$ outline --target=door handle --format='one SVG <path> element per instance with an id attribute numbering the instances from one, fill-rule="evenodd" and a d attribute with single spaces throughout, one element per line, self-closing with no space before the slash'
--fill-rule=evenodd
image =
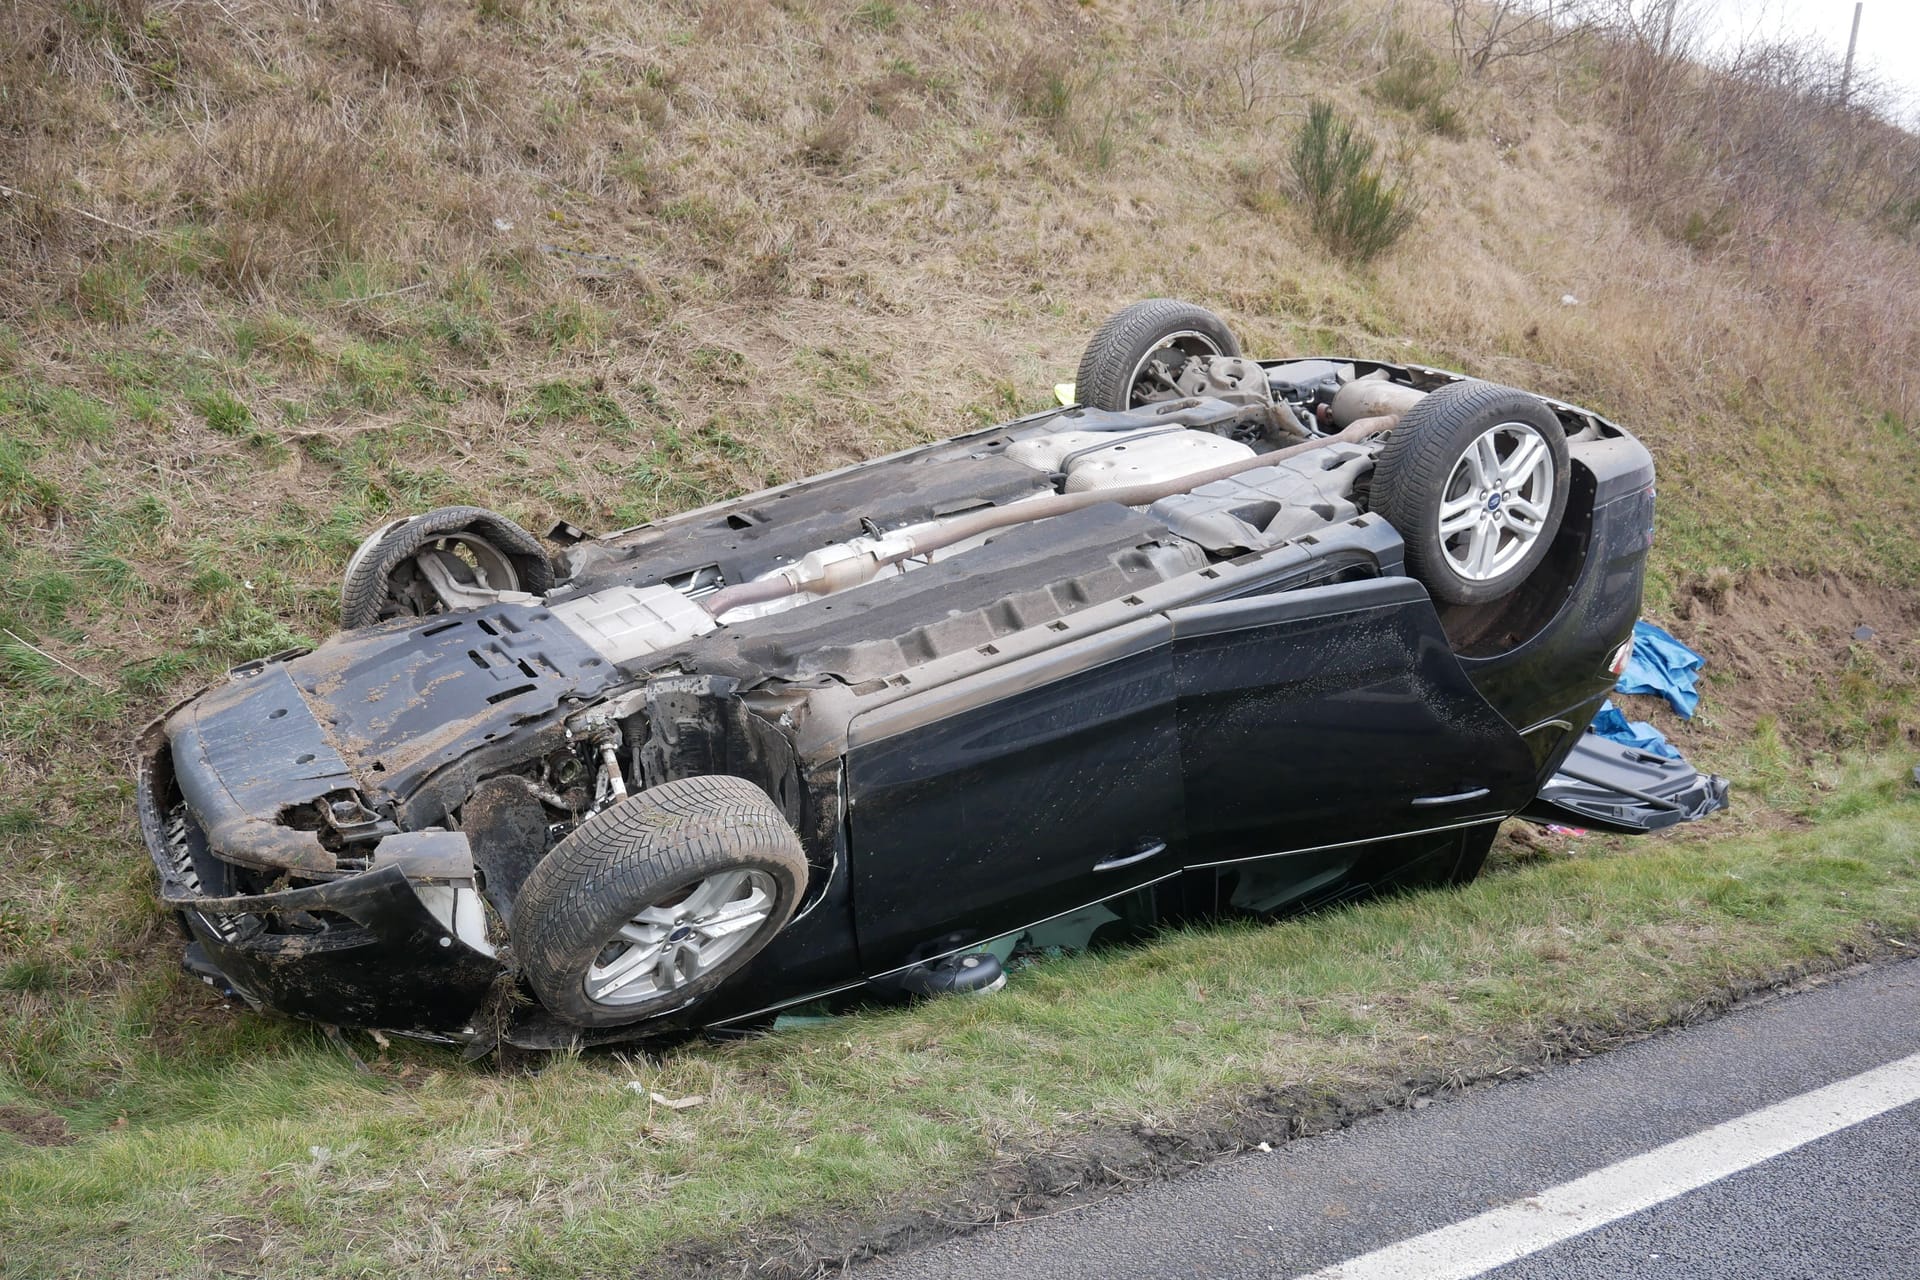
<path id="1" fill-rule="evenodd" d="M 1411 803 L 1414 808 L 1439 807 L 1468 802 L 1490 795 L 1490 788 L 1480 787 L 1452 794 L 1414 798 Z"/>
<path id="2" fill-rule="evenodd" d="M 1165 842 L 1156 840 L 1150 842 L 1138 851 L 1109 858 L 1095 864 L 1093 871 L 1098 872 L 1110 871 L 1139 863 L 1164 852 L 1167 846 Z"/>

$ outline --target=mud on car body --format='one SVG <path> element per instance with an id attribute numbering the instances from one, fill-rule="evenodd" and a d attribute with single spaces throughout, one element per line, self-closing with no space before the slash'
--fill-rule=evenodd
<path id="1" fill-rule="evenodd" d="M 189 934 L 188 966 L 243 999 L 301 1017 L 451 1039 L 550 1045 L 749 1024 L 810 998 L 979 987 L 997 975 L 982 943 L 1097 902 L 1127 901 L 1138 919 L 1278 913 L 1385 889 L 1474 876 L 1500 821 L 1517 814 L 1636 832 L 1703 815 L 1725 804 L 1724 782 L 1582 738 L 1627 652 L 1653 523 L 1653 464 L 1645 449 L 1616 425 L 1567 404 L 1420 366 L 1347 359 L 1247 360 L 1217 316 L 1185 303 L 1153 299 L 1115 315 L 1086 350 L 1075 404 L 604 537 L 557 526 L 555 555 L 500 515 L 450 507 L 376 529 L 348 565 L 341 632 L 312 650 L 250 662 L 150 727 L 141 741 L 140 813 L 165 900 Z"/>

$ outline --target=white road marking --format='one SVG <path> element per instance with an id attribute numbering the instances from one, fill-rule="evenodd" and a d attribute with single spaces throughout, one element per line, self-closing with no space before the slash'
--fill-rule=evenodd
<path id="1" fill-rule="evenodd" d="M 1655 1205 L 1680 1196 L 1826 1136 L 1920 1099 L 1920 1053 L 1756 1111 L 1519 1201 L 1312 1273 L 1306 1280 L 1466 1280 Z"/>

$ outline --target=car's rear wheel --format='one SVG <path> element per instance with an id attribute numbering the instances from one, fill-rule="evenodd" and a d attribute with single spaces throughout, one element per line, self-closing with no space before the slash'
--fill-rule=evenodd
<path id="1" fill-rule="evenodd" d="M 556 845 L 527 878 L 514 906 L 511 929 L 514 950 L 529 984 L 552 1014 L 582 1027 L 623 1025 L 676 1008 L 708 993 L 748 963 L 790 920 L 806 883 L 807 865 L 800 842 L 775 804 L 755 785 L 734 777 L 704 776 L 669 781 L 594 814 Z"/>
<path id="2" fill-rule="evenodd" d="M 342 585 L 342 626 L 352 629 L 395 617 L 426 616 L 447 611 L 453 604 L 445 595 L 466 588 L 539 594 L 552 588 L 555 579 L 547 553 L 532 535 L 508 518 L 482 508 L 461 506 L 436 509 L 392 522 L 369 534 L 350 559 Z"/>
<path id="3" fill-rule="evenodd" d="M 1376 462 L 1371 485 L 1371 508 L 1386 517 L 1403 538 L 1408 569 L 1436 598 L 1451 604 L 1479 604 L 1500 598 L 1518 586 L 1545 558 L 1564 516 L 1570 477 L 1567 443 L 1557 416 L 1538 398 L 1511 388 L 1481 382 L 1461 382 L 1436 390 L 1411 408 L 1393 429 Z"/>
<path id="4" fill-rule="evenodd" d="M 1121 411 L 1157 400 L 1175 398 L 1181 394 L 1172 384 L 1182 365 L 1191 357 L 1211 355 L 1240 356 L 1240 345 L 1222 318 L 1204 308 L 1174 299 L 1150 299 L 1133 304 L 1109 318 L 1094 335 L 1085 350 L 1076 375 L 1074 397 L 1080 404 L 1104 410 Z"/>

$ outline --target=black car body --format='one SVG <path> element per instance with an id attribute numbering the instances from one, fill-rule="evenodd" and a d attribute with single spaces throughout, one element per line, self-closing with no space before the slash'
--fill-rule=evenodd
<path id="1" fill-rule="evenodd" d="M 1720 807 L 1725 783 L 1583 740 L 1637 619 L 1655 508 L 1649 453 L 1613 423 L 1551 400 L 1571 462 L 1564 517 L 1526 581 L 1490 604 L 1442 605 L 1405 566 L 1402 535 L 1366 501 L 1379 442 L 1337 443 L 1140 507 L 1101 501 L 890 565 L 864 583 L 711 616 L 698 608 L 706 592 L 758 581 L 821 548 L 1055 495 L 1066 471 L 1022 459 L 1021 442 L 1092 428 L 1141 442 L 1154 430 L 1244 434 L 1245 406 L 1201 396 L 1112 410 L 1058 409 L 568 547 L 544 593 L 481 593 L 452 611 L 339 633 L 312 651 L 250 662 L 152 727 L 142 741 L 139 812 L 165 898 L 190 934 L 189 965 L 252 1002 L 302 1017 L 459 1040 L 592 1041 L 743 1024 L 824 994 L 910 991 L 931 969 L 1031 923 L 1130 893 L 1164 917 L 1295 910 L 1394 887 L 1453 882 L 1474 875 L 1499 822 L 1517 814 L 1619 830 L 1643 830 Z M 675 779 L 721 775 L 753 782 L 797 833 L 807 866 L 790 921 L 715 987 L 617 1026 L 581 1027 L 545 1010 L 521 977 L 511 924 L 516 886 L 618 782 L 642 794 Z M 1425 367 L 1341 361 L 1341 374 L 1430 391 L 1462 380 Z M 1326 362 L 1266 361 L 1258 366 L 1282 403 L 1294 372 Z"/>

